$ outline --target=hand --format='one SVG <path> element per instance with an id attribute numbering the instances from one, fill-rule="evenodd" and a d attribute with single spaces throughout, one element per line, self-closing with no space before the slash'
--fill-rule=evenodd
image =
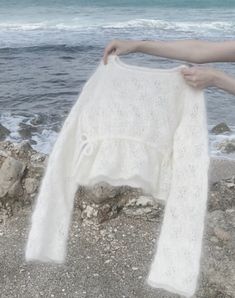
<path id="1" fill-rule="evenodd" d="M 214 86 L 215 84 L 215 79 L 217 70 L 213 68 L 209 67 L 191 66 L 193 67 L 187 67 L 182 69 L 181 72 L 182 73 L 186 83 L 193 87 L 200 89 L 206 88 L 210 86 Z"/>
<path id="2" fill-rule="evenodd" d="M 118 55 L 121 54 L 126 54 L 132 52 L 133 52 L 136 50 L 137 42 L 134 40 L 127 40 L 113 39 L 105 48 L 104 52 L 103 57 L 104 64 L 107 64 L 108 56 L 110 53 Z"/>

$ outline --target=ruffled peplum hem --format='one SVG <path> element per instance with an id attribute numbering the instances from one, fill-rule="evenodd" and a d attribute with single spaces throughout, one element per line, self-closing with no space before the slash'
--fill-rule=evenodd
<path id="1" fill-rule="evenodd" d="M 84 132 L 81 136 L 81 149 L 77 153 L 74 160 L 74 172 L 71 174 L 73 179 L 75 179 L 78 185 L 93 186 L 97 183 L 104 181 L 113 186 L 122 186 L 127 185 L 136 188 L 141 188 L 146 195 L 151 195 L 155 199 L 166 201 L 166 199 L 170 181 L 169 182 L 170 172 L 169 153 L 163 153 L 159 151 L 156 145 L 150 144 L 134 138 L 105 137 L 101 138 L 88 138 Z M 165 180 L 167 176 L 168 181 Z"/>

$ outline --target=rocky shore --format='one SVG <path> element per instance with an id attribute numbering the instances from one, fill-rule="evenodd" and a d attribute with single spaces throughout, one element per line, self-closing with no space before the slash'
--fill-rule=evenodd
<path id="1" fill-rule="evenodd" d="M 28 226 L 34 200 L 47 163 L 47 155 L 35 151 L 27 140 L 17 144 L 2 140 L 0 144 L 0 238 L 2 250 L 0 256 L 2 261 L 0 286 L 2 297 L 64 297 L 66 293 L 68 297 L 149 297 L 179 297 L 162 290 L 142 289 L 141 285 L 147 273 L 154 242 L 158 236 L 153 231 L 159 231 L 164 212 L 164 206 L 160 203 L 154 203 L 150 197 L 144 196 L 140 189 L 134 189 L 126 186 L 120 187 L 112 187 L 106 183 L 97 184 L 93 189 L 79 188 L 76 194 L 74 220 L 70 240 L 72 244 L 79 237 L 79 249 L 75 246 L 71 254 L 74 261 L 80 255 L 90 255 L 94 263 L 91 267 L 87 268 L 86 275 L 92 275 L 103 266 L 94 254 L 98 253 L 100 260 L 109 259 L 98 286 L 94 279 L 84 282 L 84 288 L 80 288 L 77 284 L 84 273 L 73 264 L 69 265 L 64 269 L 77 274 L 75 284 L 71 285 L 71 279 L 65 279 L 64 289 L 67 282 L 68 290 L 61 291 L 59 283 L 51 291 L 46 276 L 38 280 L 37 291 L 32 289 L 34 283 L 30 283 L 21 275 L 17 276 L 19 283 L 12 285 L 12 276 L 8 269 L 9 263 L 15 266 L 33 274 L 35 269 L 42 270 L 46 275 L 52 272 L 46 267 L 35 267 L 24 262 L 23 250 L 27 235 Z M 211 159 L 209 178 L 210 185 L 203 251 L 200 281 L 200 287 L 194 297 L 235 297 L 235 211 L 234 207 L 235 199 L 235 162 L 216 158 Z M 113 280 L 109 278 L 108 267 L 112 273 L 113 268 L 112 259 L 117 261 L 117 254 L 125 248 L 125 254 L 119 257 L 117 265 L 124 270 L 121 275 L 126 276 L 124 281 L 120 275 Z M 21 259 L 8 255 L 14 252 L 10 246 L 12 242 L 21 247 Z M 221 124 L 213 128 L 214 133 L 222 133 L 229 129 L 225 124 Z M 14 235 L 14 230 L 17 226 L 24 230 L 23 239 Z M 233 140 L 228 144 L 223 144 L 224 150 L 235 150 Z M 121 235 L 126 235 L 124 248 L 120 239 Z M 122 290 L 112 283 L 117 281 L 122 284 Z M 9 133 L 1 127 L 0 136 Z M 133 276 L 136 272 L 141 278 L 135 276 L 133 281 Z M 78 267 L 85 263 L 81 260 Z M 24 282 L 25 287 L 18 287 Z M 108 280 L 107 284 L 103 283 L 106 278 Z M 30 296 L 30 288 L 34 295 Z M 8 296 L 10 289 L 13 294 Z M 140 241 L 137 237 L 145 238 Z M 131 255 L 135 251 L 136 255 Z"/>

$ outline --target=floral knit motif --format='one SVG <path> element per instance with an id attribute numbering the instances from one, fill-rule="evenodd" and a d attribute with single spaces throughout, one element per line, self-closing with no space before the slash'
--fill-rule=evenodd
<path id="1" fill-rule="evenodd" d="M 196 290 L 199 272 L 203 237 L 204 221 L 207 206 L 209 162 L 206 107 L 203 91 L 190 87 L 185 82 L 179 70 L 185 65 L 169 69 L 157 69 L 125 64 L 117 55 L 109 55 L 108 64 L 100 63 L 84 86 L 77 101 L 66 119 L 50 154 L 46 171 L 41 184 L 33 212 L 25 256 L 26 260 L 51 261 L 64 263 L 67 253 L 67 242 L 75 193 L 79 185 L 93 185 L 103 180 L 115 186 L 128 185 L 141 188 L 155 200 L 162 200 L 165 204 L 164 217 L 159 238 L 156 243 L 154 255 L 146 281 L 150 285 L 190 297 Z"/>

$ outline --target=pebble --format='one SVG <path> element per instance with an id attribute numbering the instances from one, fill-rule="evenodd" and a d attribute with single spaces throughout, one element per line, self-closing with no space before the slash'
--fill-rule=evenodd
<path id="1" fill-rule="evenodd" d="M 231 237 L 230 233 L 229 233 L 223 229 L 219 227 L 215 227 L 214 229 L 214 233 L 218 239 L 222 240 L 223 241 L 227 241 L 231 239 Z"/>
<path id="2" fill-rule="evenodd" d="M 134 271 L 140 269 L 137 267 L 132 267 L 132 271 L 133 269 Z"/>

